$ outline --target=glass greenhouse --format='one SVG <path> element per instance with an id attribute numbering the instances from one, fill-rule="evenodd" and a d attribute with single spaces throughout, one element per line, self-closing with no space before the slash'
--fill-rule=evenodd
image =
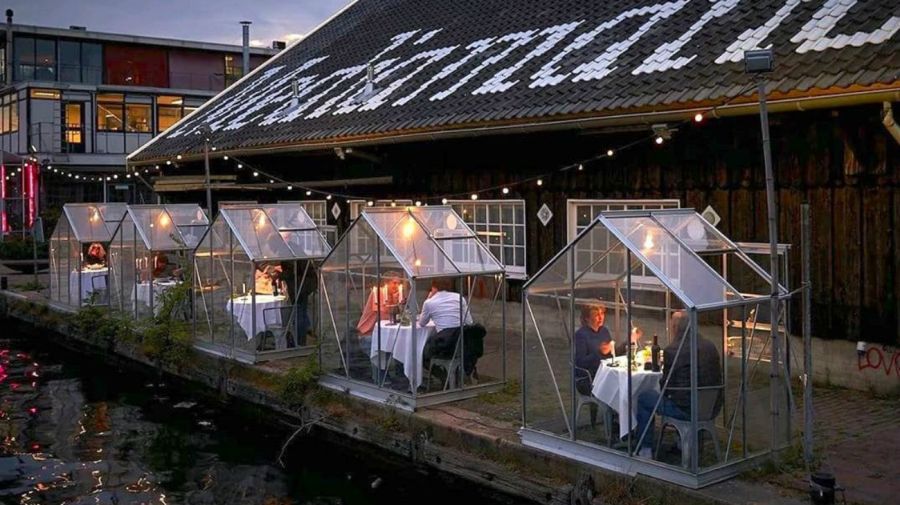
<path id="1" fill-rule="evenodd" d="M 230 206 L 222 209 L 200 242 L 194 257 L 194 287 L 193 306 L 195 345 L 205 351 L 249 363 L 309 354 L 313 353 L 318 333 L 317 267 L 330 250 L 323 235 L 302 207 L 295 204 L 255 204 Z"/>
<path id="2" fill-rule="evenodd" d="M 322 385 L 406 410 L 472 396 L 501 388 L 506 378 L 506 271 L 462 219 L 449 206 L 428 207 L 390 207 L 365 209 L 338 242 L 321 267 L 323 338 L 319 349 L 323 374 Z"/>
<path id="3" fill-rule="evenodd" d="M 193 252 L 209 225 L 209 221 L 204 211 L 197 204 L 170 204 L 166 205 L 128 205 L 127 212 L 114 233 L 110 246 L 110 285 L 111 306 L 132 315 L 136 319 L 152 316 L 158 312 L 160 295 L 185 281 L 185 272 L 190 270 Z"/>
<path id="4" fill-rule="evenodd" d="M 71 203 L 65 205 L 56 227 L 50 239 L 49 253 L 50 259 L 50 290 L 51 300 L 72 307 L 79 307 L 85 304 L 107 304 L 109 300 L 109 265 L 108 250 L 112 234 L 126 212 L 125 203 Z"/>
<path id="5" fill-rule="evenodd" d="M 745 252 L 691 209 L 672 210 L 609 212 L 599 216 L 525 285 L 523 312 L 523 443 L 605 468 L 628 474 L 640 473 L 695 488 L 733 476 L 753 461 L 789 443 L 789 385 L 786 379 L 784 326 L 779 323 L 777 340 L 770 340 L 771 277 Z M 790 294 L 781 287 L 780 300 L 783 309 Z"/>

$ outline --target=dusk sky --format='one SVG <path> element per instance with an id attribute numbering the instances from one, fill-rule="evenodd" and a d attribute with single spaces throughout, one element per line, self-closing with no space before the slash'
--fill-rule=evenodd
<path id="1" fill-rule="evenodd" d="M 102 0 L 8 0 L 0 4 L 0 11 L 10 8 L 14 10 L 15 24 L 61 27 L 66 28 L 72 25 L 84 26 L 92 31 L 238 44 L 242 43 L 240 20 L 252 20 L 251 33 L 252 44 L 270 47 L 273 40 L 292 41 L 311 30 L 338 10 L 348 4 L 349 0 Z"/>

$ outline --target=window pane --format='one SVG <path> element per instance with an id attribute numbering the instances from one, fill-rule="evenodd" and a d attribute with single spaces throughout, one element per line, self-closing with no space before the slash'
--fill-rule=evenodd
<path id="1" fill-rule="evenodd" d="M 35 78 L 39 80 L 56 80 L 56 42 L 53 40 L 41 39 L 37 39 L 35 45 L 35 57 L 36 61 Z"/>
<path id="2" fill-rule="evenodd" d="M 97 129 L 103 131 L 122 131 L 124 112 L 124 105 L 120 102 L 108 102 L 100 101 L 99 94 L 97 108 Z"/>
<path id="3" fill-rule="evenodd" d="M 34 39 L 27 37 L 16 37 L 14 40 L 14 61 L 17 65 L 22 64 L 32 65 L 35 64 L 35 52 Z"/>
<path id="4" fill-rule="evenodd" d="M 81 76 L 80 67 L 81 69 L 81 54 L 80 43 L 71 41 L 59 41 L 59 69 L 60 81 L 67 82 L 80 82 Z"/>
<path id="5" fill-rule="evenodd" d="M 158 109 L 157 125 L 160 132 L 164 131 L 173 125 L 179 120 L 181 119 L 181 107 L 175 107 L 159 106 Z"/>
<path id="6" fill-rule="evenodd" d="M 81 43 L 82 82 L 90 84 L 100 84 L 102 80 L 102 48 L 100 44 L 88 43 Z"/>
<path id="7" fill-rule="evenodd" d="M 126 121 L 127 127 L 126 131 L 131 132 L 151 132 L 151 106 L 148 104 L 128 104 L 126 107 Z"/>
<path id="8" fill-rule="evenodd" d="M 10 131 L 18 131 L 19 125 L 18 104 L 18 100 L 13 100 L 11 104 L 10 119 Z"/>

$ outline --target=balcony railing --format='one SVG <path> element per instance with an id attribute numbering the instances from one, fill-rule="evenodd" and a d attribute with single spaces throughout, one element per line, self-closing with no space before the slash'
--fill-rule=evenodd
<path id="1" fill-rule="evenodd" d="M 154 136 L 153 132 L 139 132 L 98 130 L 91 125 L 75 124 L 62 125 L 58 123 L 40 122 L 29 125 L 27 132 L 27 144 L 33 153 L 42 154 L 128 154 L 150 140 Z M 14 145 L 10 145 L 13 151 L 23 152 Z M 16 141 L 0 143 L 0 144 L 16 144 Z"/>

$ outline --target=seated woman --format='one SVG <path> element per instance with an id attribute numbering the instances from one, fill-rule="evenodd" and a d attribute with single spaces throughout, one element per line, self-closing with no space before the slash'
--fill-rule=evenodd
<path id="1" fill-rule="evenodd" d="M 164 278 L 171 278 L 180 279 L 183 271 L 177 264 L 170 263 L 167 255 L 163 253 L 157 253 L 154 257 L 154 267 L 152 273 L 153 279 Z"/>
<path id="2" fill-rule="evenodd" d="M 601 304 L 588 304 L 581 307 L 581 326 L 574 334 L 575 360 L 575 371 L 576 389 L 582 394 L 586 395 L 590 394 L 594 375 L 599 367 L 601 360 L 610 358 L 616 355 L 622 355 L 626 353 L 626 343 L 622 342 L 614 348 L 611 333 L 604 325 L 605 321 L 606 307 Z M 632 342 L 637 341 L 642 334 L 640 330 L 634 329 L 630 337 Z"/>
<path id="3" fill-rule="evenodd" d="M 98 242 L 92 242 L 87 248 L 86 254 L 84 256 L 84 267 L 102 267 L 106 265 L 106 252 L 104 246 Z"/>
<path id="4" fill-rule="evenodd" d="M 383 276 L 384 280 L 384 284 L 381 288 L 382 298 L 379 312 L 376 307 L 378 304 L 376 290 L 370 291 L 366 302 L 363 308 L 362 313 L 357 325 L 357 332 L 361 340 L 371 336 L 375 326 L 379 320 L 385 320 L 390 318 L 391 311 L 397 306 L 401 306 L 404 302 L 401 287 L 403 283 L 399 274 L 392 272 L 388 272 Z"/>
<path id="5" fill-rule="evenodd" d="M 284 290 L 280 278 L 282 272 L 282 268 L 280 264 L 260 263 L 254 273 L 254 289 L 256 294 L 271 294 L 273 295 L 284 294 Z"/>

